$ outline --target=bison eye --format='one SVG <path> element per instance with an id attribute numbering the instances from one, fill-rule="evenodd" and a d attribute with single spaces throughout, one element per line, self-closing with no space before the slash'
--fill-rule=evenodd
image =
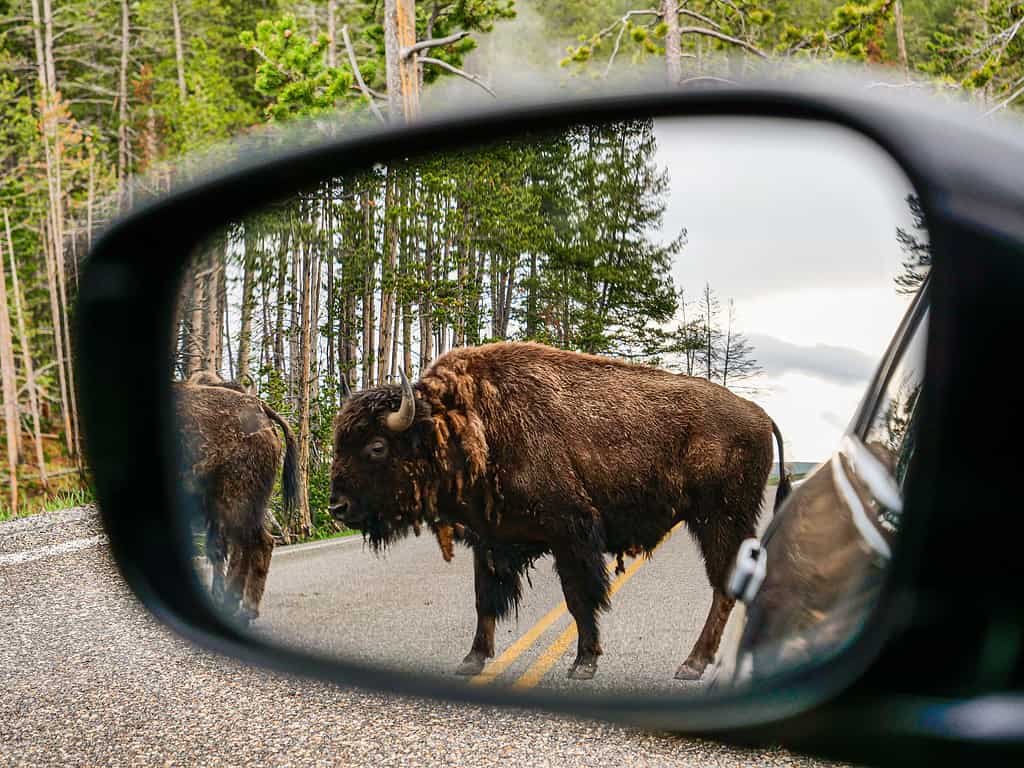
<path id="1" fill-rule="evenodd" d="M 373 460 L 382 460 L 388 455 L 388 443 L 383 437 L 376 437 L 367 444 L 364 450 L 364 454 L 369 458 Z"/>

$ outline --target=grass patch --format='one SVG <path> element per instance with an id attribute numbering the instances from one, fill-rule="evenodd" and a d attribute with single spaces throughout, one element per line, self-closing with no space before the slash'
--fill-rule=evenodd
<path id="1" fill-rule="evenodd" d="M 14 512 L 8 505 L 0 505 L 0 522 L 8 521 L 16 518 L 25 517 L 35 514 L 57 511 L 87 505 L 95 502 L 95 496 L 90 488 L 72 488 L 58 491 L 49 495 L 27 499 L 20 504 L 18 509 Z"/>
<path id="2" fill-rule="evenodd" d="M 354 529 L 320 526 L 315 528 L 309 537 L 302 538 L 301 541 L 314 541 L 325 540 L 350 536 L 362 533 Z"/>
<path id="3" fill-rule="evenodd" d="M 788 475 L 791 482 L 800 480 L 806 477 L 808 473 L 793 473 Z M 777 486 L 779 483 L 779 478 L 773 478 L 768 481 L 767 485 L 770 487 L 773 486 Z"/>

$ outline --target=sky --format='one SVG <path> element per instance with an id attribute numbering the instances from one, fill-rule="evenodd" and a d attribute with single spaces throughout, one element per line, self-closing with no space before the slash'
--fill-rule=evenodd
<path id="1" fill-rule="evenodd" d="M 733 298 L 738 330 L 746 334 L 764 373 L 753 382 L 758 390 L 749 395 L 773 417 L 784 435 L 787 461 L 823 461 L 834 451 L 910 301 L 896 292 L 894 280 L 904 257 L 896 239 L 896 227 L 913 228 L 905 198 L 913 189 L 895 162 L 871 142 L 846 128 L 807 121 L 718 117 L 692 117 L 655 120 L 656 163 L 670 174 L 671 190 L 660 236 L 666 242 L 686 227 L 688 243 L 674 259 L 673 281 L 694 297 L 710 282 L 723 307 Z"/>

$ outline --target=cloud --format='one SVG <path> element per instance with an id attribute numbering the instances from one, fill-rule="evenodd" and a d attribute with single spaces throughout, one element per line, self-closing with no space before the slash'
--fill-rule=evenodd
<path id="1" fill-rule="evenodd" d="M 823 421 L 839 430 L 845 430 L 850 421 L 849 417 L 844 418 L 834 411 L 828 410 L 829 411 L 824 411 L 820 414 Z"/>
<path id="2" fill-rule="evenodd" d="M 877 361 L 860 351 L 846 347 L 819 344 L 811 346 L 796 345 L 771 336 L 755 334 L 749 334 L 748 339 L 754 348 L 753 355 L 768 376 L 778 376 L 790 371 L 797 371 L 840 384 L 866 384 L 877 366 Z"/>

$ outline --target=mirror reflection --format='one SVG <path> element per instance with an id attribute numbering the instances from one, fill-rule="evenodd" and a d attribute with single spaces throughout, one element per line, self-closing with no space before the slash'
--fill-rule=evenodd
<path id="1" fill-rule="evenodd" d="M 376 166 L 319 185 L 229 225 L 199 247 L 180 291 L 175 362 L 181 503 L 195 534 L 195 564 L 215 606 L 259 637 L 338 658 L 480 685 L 673 695 L 746 682 L 839 650 L 853 638 L 871 609 L 897 534 L 924 369 L 925 297 L 930 256 L 923 213 L 907 180 L 891 159 L 868 141 L 839 127 L 784 119 L 662 118 L 600 124 Z M 865 395 L 893 338 L 898 352 L 874 398 Z"/>

